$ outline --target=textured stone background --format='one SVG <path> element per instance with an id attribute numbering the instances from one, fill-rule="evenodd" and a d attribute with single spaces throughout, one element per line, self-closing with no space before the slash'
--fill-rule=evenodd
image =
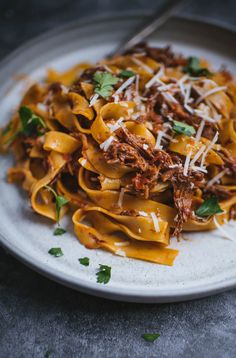
<path id="1" fill-rule="evenodd" d="M 63 287 L 44 278 L 25 267 L 0 249 L 0 358 L 45 357 L 46 351 L 50 352 L 50 357 L 100 357 L 104 358 L 151 357 L 231 358 L 236 356 L 235 336 L 236 332 L 236 290 L 212 297 L 192 302 L 160 305 L 148 305 L 119 303 L 88 296 Z M 91 14 L 97 14 L 112 11 L 123 11 L 135 9 L 154 9 L 161 1 L 149 0 L 48 0 L 8 0 L 0 2 L 0 58 L 26 40 L 47 30 L 73 19 Z M 181 12 L 193 14 L 236 26 L 236 0 L 195 0 Z M 147 343 L 140 338 L 141 334 L 151 331 L 158 332 L 162 335 L 154 344 Z"/>

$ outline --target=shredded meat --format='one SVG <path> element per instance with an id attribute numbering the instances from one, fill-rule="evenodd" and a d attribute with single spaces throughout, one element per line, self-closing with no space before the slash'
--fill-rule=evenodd
<path id="1" fill-rule="evenodd" d="M 137 44 L 136 46 L 126 52 L 130 54 L 137 53 L 143 53 L 143 52 L 148 56 L 158 62 L 162 62 L 165 66 L 169 67 L 186 66 L 187 64 L 187 59 L 180 55 L 177 55 L 173 53 L 170 46 L 168 46 L 161 48 L 156 48 L 150 47 L 144 42 Z"/>
<path id="2" fill-rule="evenodd" d="M 226 200 L 230 198 L 235 195 L 234 193 L 230 191 L 218 186 L 219 185 L 214 185 L 212 186 L 207 188 L 207 192 L 211 192 L 210 193 L 215 195 L 220 200 Z"/>
<path id="3" fill-rule="evenodd" d="M 148 166 L 148 164 L 146 160 L 137 152 L 137 150 L 130 145 L 129 144 L 116 142 L 114 141 L 109 147 L 107 151 L 103 153 L 106 160 L 109 164 L 113 164 L 120 163 L 132 168 L 143 171 L 147 170 Z"/>

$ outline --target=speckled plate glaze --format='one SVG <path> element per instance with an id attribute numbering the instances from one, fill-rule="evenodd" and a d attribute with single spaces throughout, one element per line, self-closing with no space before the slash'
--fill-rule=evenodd
<path id="1" fill-rule="evenodd" d="M 95 295 L 118 300 L 138 302 L 171 302 L 202 297 L 234 287 L 236 283 L 236 243 L 222 238 L 221 234 L 217 231 L 205 233 L 185 234 L 188 240 L 178 243 L 173 239 L 171 246 L 180 250 L 174 266 L 170 267 L 114 256 L 109 253 L 98 250 L 88 250 L 81 245 L 74 235 L 70 217 L 64 218 L 62 224 L 69 231 L 63 236 L 53 236 L 54 224 L 32 212 L 26 194 L 17 187 L 6 183 L 6 172 L 13 160 L 10 156 L 0 156 L 1 173 L 0 190 L 1 195 L 0 208 L 0 241 L 4 248 L 30 267 L 51 279 L 78 290 Z M 42 79 L 48 66 L 63 70 L 78 62 L 87 60 L 95 62 L 111 51 L 114 46 L 136 28 L 145 19 L 144 15 L 127 15 L 98 19 L 89 19 L 71 24 L 33 40 L 13 53 L 0 64 L 0 103 L 1 125 L 5 124 L 16 107 L 23 92 L 29 84 L 25 80 L 17 81 L 13 78 L 17 74 L 28 74 L 33 81 Z M 194 55 L 207 58 L 218 68 L 221 64 L 225 64 L 236 74 L 235 33 L 228 29 L 191 19 L 174 18 L 149 39 L 153 45 L 171 44 L 175 50 L 188 55 Z M 96 283 L 96 270 L 101 263 L 112 267 L 112 276 L 110 282 L 106 285 Z M 65 256 L 55 259 L 47 253 L 50 247 L 62 247 Z M 88 256 L 91 263 L 88 268 L 79 264 L 78 258 Z M 227 230 L 236 238 L 236 226 L 228 226 Z"/>

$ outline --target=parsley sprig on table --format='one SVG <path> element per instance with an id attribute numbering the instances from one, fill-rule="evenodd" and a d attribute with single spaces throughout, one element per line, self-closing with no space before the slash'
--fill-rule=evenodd
<path id="1" fill-rule="evenodd" d="M 57 236 L 62 235 L 67 232 L 66 231 L 66 230 L 60 227 L 58 227 L 54 230 L 53 235 Z"/>
<path id="2" fill-rule="evenodd" d="M 89 258 L 87 257 L 83 257 L 85 258 L 80 258 L 79 261 L 81 265 L 85 266 L 89 266 Z"/>
<path id="3" fill-rule="evenodd" d="M 104 72 L 98 71 L 94 73 L 93 79 L 95 83 L 95 90 L 94 88 L 95 93 L 106 99 L 107 99 L 111 96 L 113 89 L 113 85 L 115 85 L 119 80 L 119 78 L 115 76 L 108 72 Z"/>
<path id="4" fill-rule="evenodd" d="M 143 334 L 142 337 L 142 338 L 148 342 L 154 343 L 153 342 L 160 337 L 160 334 L 154 333 L 145 333 L 147 334 Z"/>
<path id="5" fill-rule="evenodd" d="M 54 247 L 56 248 L 51 248 L 48 252 L 49 254 L 55 257 L 59 257 L 63 256 L 63 253 L 61 248 L 59 247 Z"/>
<path id="6" fill-rule="evenodd" d="M 57 194 L 55 190 L 50 187 L 51 186 L 46 185 L 45 188 L 51 192 L 54 196 L 55 197 L 56 211 L 56 217 L 57 221 L 59 221 L 60 215 L 60 211 L 62 207 L 66 205 L 69 201 L 68 199 L 64 198 L 64 197 Z"/>
<path id="7" fill-rule="evenodd" d="M 100 283 L 107 284 L 109 281 L 111 277 L 111 267 L 104 265 L 100 265 L 99 271 L 96 274 L 97 278 L 97 282 Z"/>

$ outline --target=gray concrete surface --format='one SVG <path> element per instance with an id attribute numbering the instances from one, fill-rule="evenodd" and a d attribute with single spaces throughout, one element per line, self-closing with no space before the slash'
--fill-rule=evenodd
<path id="1" fill-rule="evenodd" d="M 236 290 L 205 299 L 185 303 L 158 305 L 147 305 L 112 302 L 82 294 L 63 287 L 40 276 L 24 266 L 0 249 L 0 358 L 57 357 L 96 357 L 103 358 L 150 357 L 230 358 L 236 357 Z M 122 11 L 136 9 L 153 9 L 158 5 L 158 1 L 150 0 L 86 0 L 82 1 L 62 0 L 7 0 L 0 2 L 0 54 L 1 58 L 17 46 L 33 36 L 73 19 L 87 15 L 111 11 Z M 181 13 L 190 13 L 236 26 L 236 0 L 195 0 Z M 162 336 L 153 344 L 147 343 L 139 336 L 146 332 L 158 332 Z"/>

